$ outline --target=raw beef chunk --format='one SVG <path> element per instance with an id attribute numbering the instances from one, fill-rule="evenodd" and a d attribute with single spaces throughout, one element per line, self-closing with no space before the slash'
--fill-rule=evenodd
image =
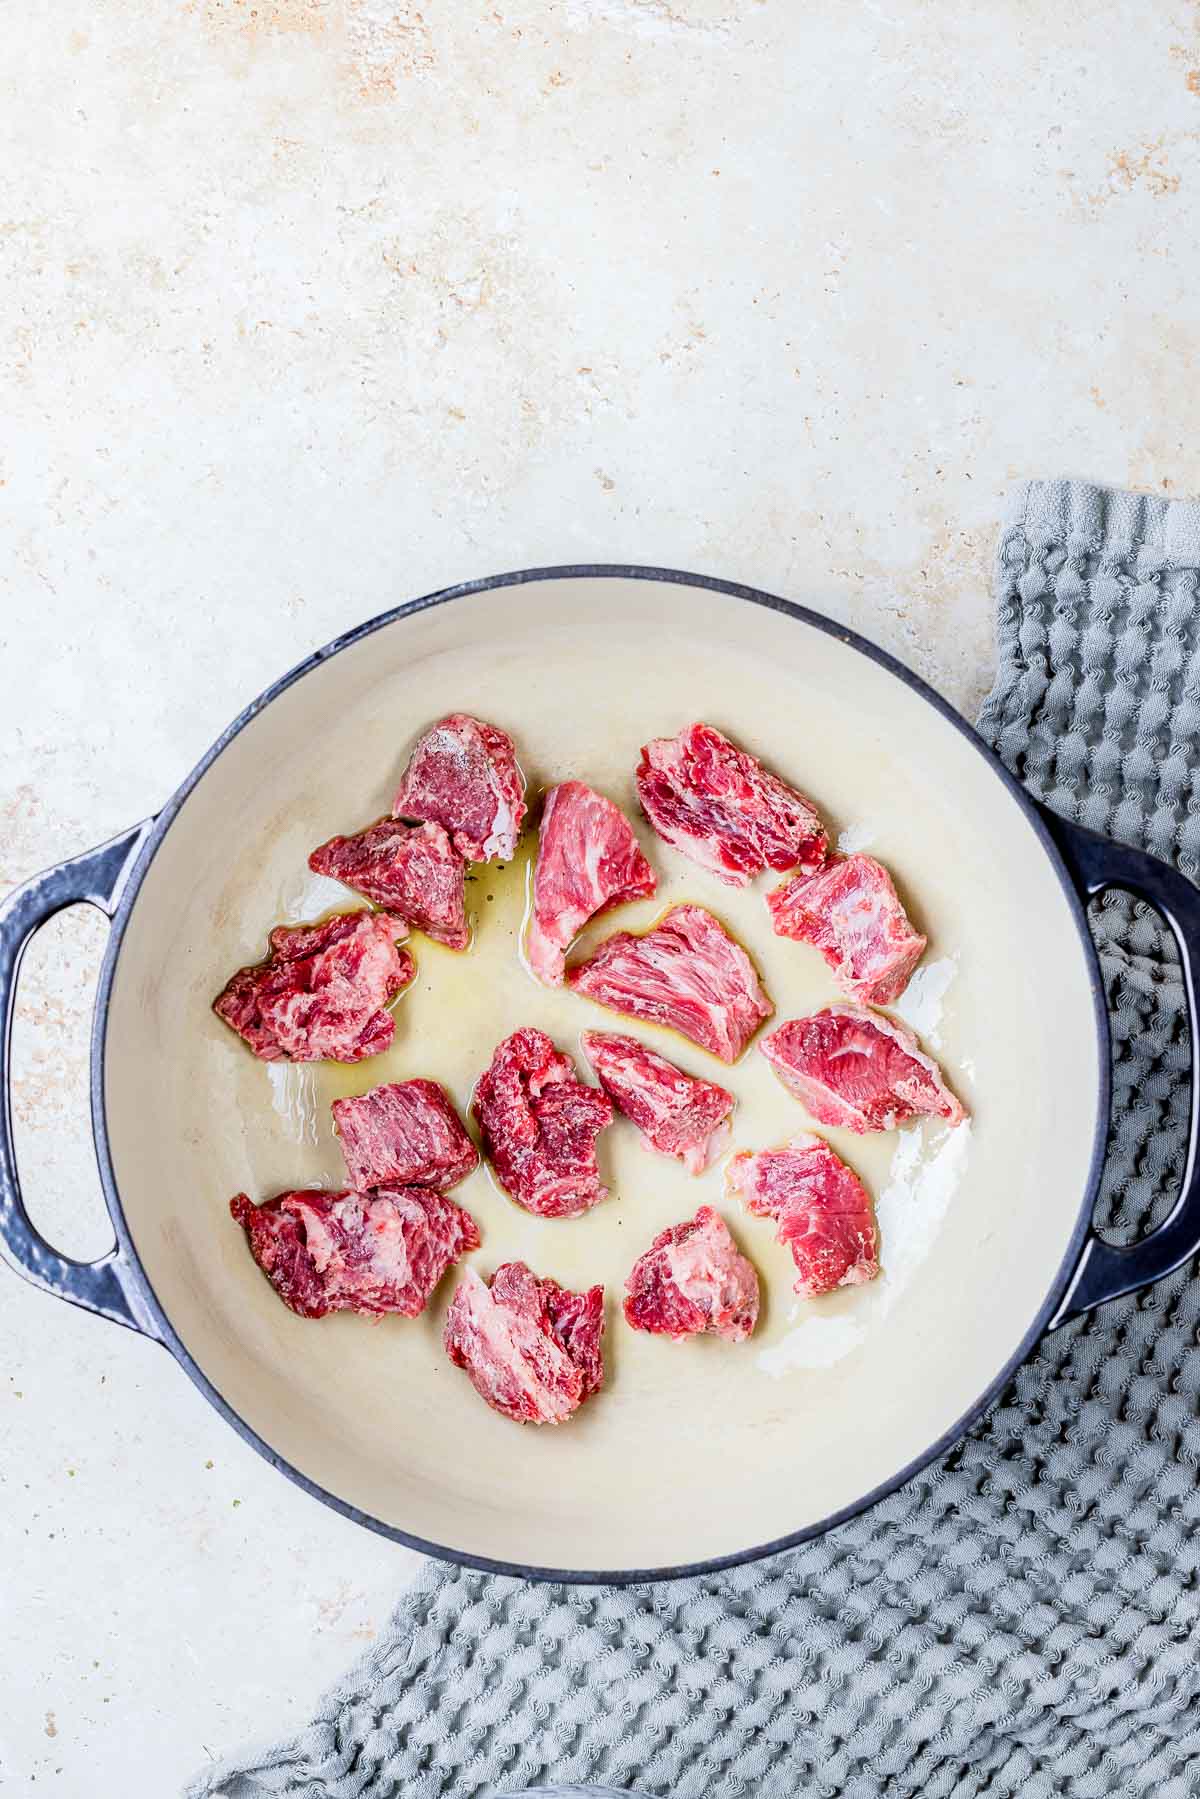
<path id="1" fill-rule="evenodd" d="M 500 1266 L 489 1287 L 472 1269 L 466 1271 L 450 1304 L 443 1340 L 451 1362 L 466 1370 L 479 1395 L 494 1409 L 519 1423 L 561 1423 L 602 1385 L 603 1286 L 595 1286 L 580 1294 L 563 1288 L 551 1279 L 539 1279 L 521 1261 Z"/>
<path id="2" fill-rule="evenodd" d="M 727 1146 L 731 1130 L 729 1119 L 735 1104 L 734 1095 L 716 1084 L 693 1077 L 629 1036 L 589 1031 L 582 1034 L 581 1043 L 586 1058 L 615 1106 L 635 1124 L 648 1148 L 682 1161 L 690 1174 L 698 1175 L 711 1165 Z"/>
<path id="3" fill-rule="evenodd" d="M 361 1194 L 315 1190 L 288 1192 L 256 1208 L 244 1193 L 230 1201 L 231 1215 L 246 1231 L 253 1256 L 285 1304 L 303 1318 L 319 1318 L 332 1311 L 349 1310 L 372 1317 L 392 1312 L 417 1317 L 450 1264 L 480 1245 L 479 1231 L 471 1215 L 445 1196 L 422 1186 L 393 1186 Z"/>
<path id="4" fill-rule="evenodd" d="M 664 1230 L 636 1262 L 626 1282 L 625 1317 L 633 1328 L 681 1340 L 690 1335 L 709 1332 L 735 1343 L 748 1339 L 756 1325 L 759 1302 L 758 1277 L 751 1263 L 741 1254 L 722 1218 L 708 1206 L 701 1206 L 692 1220 Z"/>
<path id="5" fill-rule="evenodd" d="M 358 1191 L 383 1184 L 418 1185 L 446 1192 L 476 1168 L 480 1156 L 443 1089 L 433 1080 L 411 1079 L 405 1082 L 382 1085 L 360 1096 L 334 1101 L 331 1108 L 351 1184 Z"/>
<path id="6" fill-rule="evenodd" d="M 264 1060 L 357 1062 L 386 1049 L 394 1037 L 395 1021 L 386 1008 L 416 974 L 412 954 L 398 947 L 408 934 L 406 921 L 385 912 L 359 911 L 334 915 L 316 926 L 279 926 L 270 933 L 268 960 L 239 970 L 214 1003 L 214 1010 Z"/>
<path id="7" fill-rule="evenodd" d="M 781 1082 L 820 1123 L 861 1134 L 890 1130 L 922 1114 L 940 1117 L 953 1126 L 964 1120 L 965 1110 L 947 1087 L 936 1063 L 921 1051 L 913 1034 L 895 1020 L 851 1005 L 835 1005 L 808 1017 L 784 1023 L 759 1045 Z"/>
<path id="8" fill-rule="evenodd" d="M 675 738 L 656 739 L 644 746 L 636 777 L 640 801 L 648 819 L 663 839 L 729 885 L 743 887 L 766 866 L 783 872 L 797 867 L 809 873 L 822 865 L 827 852 L 827 836 L 818 814 L 810 802 L 709 725 L 698 722 L 684 728 Z"/>
<path id="9" fill-rule="evenodd" d="M 614 906 L 654 894 L 657 881 L 625 816 L 614 804 L 579 781 L 569 780 L 551 789 L 545 798 L 533 886 L 532 912 L 526 942 L 527 957 L 534 976 L 547 985 L 562 984 L 566 948 L 591 917 Z"/>
<path id="10" fill-rule="evenodd" d="M 866 1283 L 878 1275 L 878 1240 L 871 1201 L 860 1180 L 821 1138 L 802 1133 L 781 1148 L 758 1152 L 742 1151 L 731 1160 L 726 1175 L 727 1192 L 739 1194 L 750 1214 L 773 1219 L 778 1225 L 777 1240 L 790 1248 L 798 1273 L 793 1290 L 804 1299 L 826 1293 L 838 1287 Z"/>
<path id="11" fill-rule="evenodd" d="M 548 1034 L 528 1027 L 515 1032 L 498 1046 L 490 1066 L 477 1083 L 472 1109 L 497 1178 L 507 1193 L 524 1208 L 543 1217 L 576 1217 L 607 1196 L 596 1164 L 595 1139 L 612 1120 L 612 1104 L 605 1094 L 580 1082 L 570 1059 L 558 1052 Z"/>
<path id="12" fill-rule="evenodd" d="M 511 739 L 503 731 L 467 714 L 452 714 L 427 731 L 414 748 L 393 807 L 394 817 L 440 824 L 451 836 L 455 849 L 468 862 L 511 861 L 525 813 L 524 784 Z"/>
<path id="13" fill-rule="evenodd" d="M 567 972 L 567 982 L 575 991 L 611 1009 L 648 1022 L 670 1026 L 726 1062 L 735 1062 L 762 1021 L 774 1012 L 749 958 L 709 912 L 691 904 L 673 907 L 653 930 L 640 936 L 622 932 L 607 938 L 589 959 Z"/>
<path id="14" fill-rule="evenodd" d="M 314 872 L 339 880 L 369 900 L 405 918 L 416 929 L 456 950 L 466 949 L 469 939 L 465 908 L 465 864 L 442 827 L 434 822 L 410 826 L 390 817 L 353 836 L 333 838 L 310 854 L 309 865 Z"/>
<path id="15" fill-rule="evenodd" d="M 767 895 L 767 904 L 776 934 L 813 945 L 823 954 L 843 992 L 862 1004 L 889 1005 L 899 998 L 926 946 L 927 939 L 912 928 L 887 871 L 880 863 L 865 855 L 857 854 L 832 860 L 817 874 L 797 876 Z"/>

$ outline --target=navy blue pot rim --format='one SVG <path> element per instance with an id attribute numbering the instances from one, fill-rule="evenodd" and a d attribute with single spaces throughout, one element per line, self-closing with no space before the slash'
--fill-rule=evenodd
<path id="1" fill-rule="evenodd" d="M 144 1333 L 162 1342 L 212 1406 L 249 1446 L 303 1491 L 354 1522 L 405 1547 L 458 1566 L 490 1574 L 569 1585 L 622 1586 L 707 1576 L 793 1550 L 871 1509 L 953 1447 L 998 1398 L 1046 1330 L 1064 1316 L 1062 1302 L 1084 1250 L 1104 1160 L 1110 1108 L 1109 1027 L 1102 981 L 1081 897 L 1044 812 L 969 725 L 938 693 L 891 655 L 851 629 L 802 604 L 729 580 L 654 566 L 584 563 L 531 568 L 465 582 L 407 601 L 360 624 L 309 655 L 252 701 L 214 742 L 154 820 L 124 881 L 100 975 L 91 1038 L 91 1108 L 100 1178 L 126 1270 L 153 1328 Z M 143 1268 L 128 1229 L 112 1167 L 105 1106 L 103 1074 L 109 1000 L 125 930 L 151 862 L 182 805 L 219 755 L 258 714 L 298 681 L 337 654 L 399 620 L 463 598 L 539 581 L 595 578 L 644 580 L 719 593 L 773 610 L 839 640 L 883 668 L 927 702 L 983 757 L 1031 824 L 1054 868 L 1077 927 L 1091 982 L 1099 1062 L 1097 1109 L 1088 1178 L 1070 1242 L 1045 1300 L 1019 1346 L 975 1403 L 922 1453 L 854 1503 L 805 1528 L 736 1553 L 678 1566 L 582 1571 L 515 1563 L 479 1556 L 427 1540 L 377 1518 L 333 1494 L 281 1457 L 240 1415 L 202 1371 L 176 1333 Z"/>

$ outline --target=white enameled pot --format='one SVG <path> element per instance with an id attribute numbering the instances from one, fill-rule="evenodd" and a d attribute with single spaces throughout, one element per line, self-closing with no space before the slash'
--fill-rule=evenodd
<path id="1" fill-rule="evenodd" d="M 868 1506 L 942 1451 L 989 1405 L 1041 1331 L 1176 1268 L 1200 1242 L 1194 1155 L 1176 1212 L 1157 1232 L 1127 1250 L 1103 1244 L 1090 1230 L 1109 1112 L 1107 1022 L 1083 902 L 1112 885 L 1150 897 L 1177 931 L 1188 979 L 1200 932 L 1200 894 L 1167 866 L 1045 815 L 946 704 L 884 654 L 816 613 L 754 590 L 666 570 L 587 566 L 509 574 L 412 601 L 335 642 L 284 677 L 233 723 L 158 816 L 13 892 L 0 914 L 0 1009 L 10 1023 L 20 952 L 37 927 L 62 906 L 88 899 L 112 918 L 93 1031 L 93 1127 L 117 1244 L 100 1262 L 73 1263 L 40 1239 L 21 1204 L 7 1105 L 0 1140 L 0 1231 L 10 1264 L 45 1288 L 159 1339 L 238 1432 L 310 1493 L 381 1533 L 460 1562 L 537 1577 L 614 1582 L 710 1569 L 793 1545 Z M 358 1067 L 262 1065 L 211 1013 L 211 999 L 234 969 L 263 955 L 269 927 L 361 902 L 306 870 L 311 847 L 386 813 L 408 746 L 425 724 L 453 709 L 493 719 L 516 739 L 532 793 L 568 775 L 587 779 L 636 816 L 632 776 L 641 742 L 705 717 L 812 795 L 835 830 L 888 863 L 931 945 L 906 1006 L 972 1113 L 970 1126 L 832 1139 L 878 1197 L 884 1271 L 877 1283 L 800 1305 L 773 1229 L 722 1198 L 720 1170 L 698 1180 L 643 1149 L 624 1123 L 605 1133 L 601 1158 L 614 1197 L 580 1220 L 536 1220 L 512 1205 L 481 1168 L 456 1193 L 483 1228 L 482 1273 L 515 1256 L 569 1284 L 603 1279 L 610 1293 L 607 1388 L 563 1428 L 522 1430 L 489 1411 L 439 1347 L 452 1273 L 421 1320 L 298 1319 L 279 1304 L 227 1214 L 229 1197 L 340 1181 L 329 1099 L 416 1074 L 442 1080 L 463 1109 L 498 1039 L 521 1024 L 541 1025 L 569 1050 L 588 1026 L 621 1026 L 586 1000 L 535 986 L 518 957 L 528 847 L 509 870 L 473 870 L 474 948 L 462 956 L 415 937 L 419 977 L 398 1005 L 394 1048 Z M 761 1273 L 766 1301 L 750 1343 L 671 1343 L 630 1333 L 617 1306 L 624 1272 L 653 1235 L 706 1200 L 718 1205 Z M 783 1019 L 838 997 L 820 956 L 770 935 L 761 882 L 735 893 L 661 845 L 638 820 L 661 890 L 619 916 L 635 930 L 684 897 L 709 906 L 751 950 Z M 780 1142 L 807 1122 L 754 1049 L 727 1073 L 694 1046 L 639 1025 L 639 1035 L 737 1091 L 736 1148 Z"/>

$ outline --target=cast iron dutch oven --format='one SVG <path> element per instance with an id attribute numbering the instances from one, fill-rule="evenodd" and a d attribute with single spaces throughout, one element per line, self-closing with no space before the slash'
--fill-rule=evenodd
<path id="1" fill-rule="evenodd" d="M 112 920 L 92 1032 L 92 1109 L 99 1168 L 117 1242 L 98 1262 L 60 1256 L 33 1228 L 22 1204 L 7 1105 L 0 1149 L 0 1221 L 9 1262 L 40 1286 L 163 1343 L 214 1407 L 274 1465 L 326 1503 L 382 1534 L 464 1564 L 568 1581 L 625 1581 L 713 1569 L 792 1546 L 866 1508 L 945 1450 L 994 1399 L 1043 1331 L 1178 1267 L 1200 1244 L 1195 1121 L 1184 1189 L 1169 1220 L 1132 1248 L 1105 1244 L 1090 1227 L 1109 1121 L 1108 1026 L 1084 902 L 1111 886 L 1152 900 L 1177 935 L 1192 1013 L 1200 895 L 1170 867 L 1045 814 L 944 702 L 885 654 L 813 611 L 755 590 L 671 570 L 588 565 L 511 573 L 411 601 L 336 641 L 287 674 L 233 722 L 162 811 L 106 845 L 45 872 L 9 896 L 0 916 L 0 995 L 8 1042 L 19 956 L 35 930 L 60 908 L 87 900 Z M 632 774 L 642 741 L 708 718 L 812 795 L 837 830 L 888 863 L 931 945 L 905 1005 L 972 1113 L 969 1125 L 833 1140 L 878 1198 L 884 1274 L 873 1284 L 801 1305 L 771 1226 L 722 1198 L 719 1169 L 698 1180 L 644 1149 L 624 1122 L 607 1131 L 602 1154 L 613 1197 L 577 1221 L 536 1220 L 515 1207 L 480 1169 L 457 1193 L 482 1225 L 481 1271 L 516 1256 L 570 1284 L 603 1279 L 609 1292 L 607 1387 L 564 1427 L 522 1429 L 488 1411 L 439 1345 L 452 1273 L 421 1320 L 296 1319 L 261 1278 L 228 1211 L 229 1198 L 340 1180 L 328 1100 L 417 1073 L 444 1081 L 462 1108 L 498 1040 L 520 1024 L 540 1024 L 571 1049 L 583 1027 L 623 1027 L 586 1000 L 533 985 L 518 956 L 526 864 L 473 870 L 474 947 L 459 955 L 415 937 L 419 976 L 398 1006 L 394 1048 L 359 1067 L 263 1065 L 213 1016 L 210 1003 L 233 969 L 262 956 L 269 927 L 362 902 L 306 870 L 311 847 L 387 812 L 409 744 L 424 726 L 452 709 L 475 712 L 512 732 L 533 793 L 566 775 L 587 779 L 636 816 Z M 629 1332 L 617 1306 L 624 1272 L 658 1229 L 691 1215 L 700 1199 L 718 1204 L 763 1278 L 764 1315 L 750 1343 L 666 1342 Z M 619 917 L 636 930 L 681 897 L 707 904 L 748 946 L 783 1019 L 838 997 L 820 955 L 771 936 L 761 888 L 727 889 L 639 827 L 661 890 Z M 754 1049 L 729 1072 L 690 1044 L 635 1026 L 693 1072 L 725 1080 L 739 1098 L 734 1144 L 761 1148 L 809 1125 Z"/>

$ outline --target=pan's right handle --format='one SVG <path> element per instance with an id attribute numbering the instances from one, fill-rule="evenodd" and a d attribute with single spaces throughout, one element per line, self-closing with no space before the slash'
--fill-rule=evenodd
<path id="1" fill-rule="evenodd" d="M 1091 1231 L 1060 1307 L 1051 1322 L 1054 1326 L 1115 1298 L 1140 1289 L 1176 1270 L 1200 1250 L 1200 1017 L 1196 992 L 1200 973 L 1200 889 L 1165 861 L 1069 822 L 1042 805 L 1040 811 L 1084 901 L 1116 888 L 1149 902 L 1164 918 L 1178 944 L 1191 1040 L 1191 1092 L 1188 1148 L 1179 1198 L 1163 1224 L 1129 1246 L 1110 1244 Z"/>
<path id="2" fill-rule="evenodd" d="M 10 893 L 0 906 L 0 1084 L 4 1090 L 0 1107 L 0 1257 L 21 1275 L 46 1291 L 150 1336 L 158 1335 L 134 1276 L 118 1244 L 105 1255 L 91 1262 L 76 1261 L 56 1251 L 34 1226 L 23 1202 L 14 1147 L 11 1087 L 12 1031 L 19 969 L 24 952 L 38 929 L 61 910 L 81 902 L 93 904 L 111 920 L 117 910 L 123 887 L 153 820 L 147 820 L 96 849 L 44 871 Z"/>

